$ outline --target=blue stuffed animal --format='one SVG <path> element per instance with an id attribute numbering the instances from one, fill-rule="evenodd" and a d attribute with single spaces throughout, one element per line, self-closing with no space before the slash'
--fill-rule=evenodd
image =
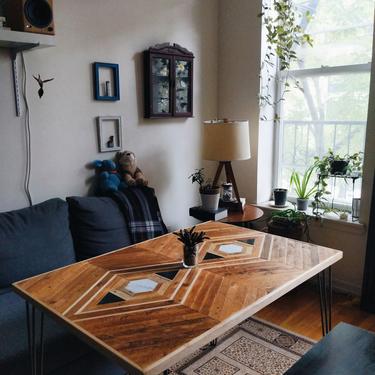
<path id="1" fill-rule="evenodd" d="M 125 183 L 121 179 L 119 172 L 118 174 L 117 166 L 115 162 L 111 160 L 95 160 L 92 165 L 95 167 L 98 178 L 99 193 L 104 194 L 109 192 L 114 191 L 120 190 L 125 187 Z"/>

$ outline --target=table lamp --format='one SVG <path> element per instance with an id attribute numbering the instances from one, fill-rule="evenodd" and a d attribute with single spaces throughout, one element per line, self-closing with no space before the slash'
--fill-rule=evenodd
<path id="1" fill-rule="evenodd" d="M 220 161 L 214 178 L 213 185 L 217 186 L 223 167 L 225 170 L 227 182 L 232 183 L 237 203 L 232 209 L 238 211 L 243 211 L 238 189 L 232 167 L 231 162 L 235 160 L 245 160 L 251 158 L 250 147 L 249 122 L 245 121 L 229 120 L 225 119 L 221 120 L 204 121 L 203 126 L 203 159 L 207 160 Z"/>

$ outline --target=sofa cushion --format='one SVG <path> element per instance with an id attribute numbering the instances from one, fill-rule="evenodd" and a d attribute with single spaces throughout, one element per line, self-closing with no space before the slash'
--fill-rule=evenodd
<path id="1" fill-rule="evenodd" d="M 14 292 L 9 292 L 0 295 L 0 374 L 13 375 L 24 375 L 29 373 L 29 361 L 27 341 L 27 334 L 25 301 Z M 46 315 L 44 321 L 45 366 L 46 374 L 63 366 L 91 352 L 91 350 L 88 346 Z M 40 321 L 39 314 L 37 311 L 36 317 L 37 325 Z"/>
<path id="2" fill-rule="evenodd" d="M 70 363 L 63 367 L 61 367 L 57 370 L 47 375 L 80 375 L 84 374 L 95 375 L 123 375 L 128 373 L 115 362 L 108 359 L 100 353 L 95 351 L 91 351 L 90 353 Z"/>
<path id="3" fill-rule="evenodd" d="M 68 197 L 67 200 L 69 207 L 71 231 L 72 232 L 77 259 L 81 260 L 96 256 L 111 251 L 128 246 L 132 244 L 125 219 L 117 204 L 110 197 Z"/>
<path id="4" fill-rule="evenodd" d="M 7 287 L 13 282 L 55 269 L 75 262 L 75 256 L 71 234 L 69 229 L 68 208 L 67 203 L 60 199 L 55 198 L 28 208 L 4 213 L 0 213 L 0 288 Z"/>

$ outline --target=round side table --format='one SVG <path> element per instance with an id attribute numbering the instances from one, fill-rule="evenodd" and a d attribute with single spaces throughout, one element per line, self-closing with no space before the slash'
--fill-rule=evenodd
<path id="1" fill-rule="evenodd" d="M 263 216 L 264 212 L 260 209 L 252 205 L 245 205 L 243 212 L 228 212 L 228 216 L 227 217 L 220 220 L 218 221 L 225 223 L 238 225 L 246 227 L 251 227 L 251 222 L 260 218 Z"/>

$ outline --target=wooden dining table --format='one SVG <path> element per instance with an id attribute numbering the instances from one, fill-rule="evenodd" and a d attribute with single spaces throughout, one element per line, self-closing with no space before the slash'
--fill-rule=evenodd
<path id="1" fill-rule="evenodd" d="M 197 267 L 189 269 L 182 266 L 182 245 L 172 233 L 18 282 L 13 285 L 16 292 L 26 300 L 28 315 L 31 369 L 33 375 L 42 373 L 42 338 L 35 328 L 35 308 L 47 314 L 68 328 L 99 352 L 118 362 L 126 371 L 136 374 L 155 375 L 164 371 L 199 348 L 215 340 L 219 336 L 304 282 L 318 275 L 323 335 L 331 329 L 332 278 L 331 266 L 342 258 L 341 251 L 218 222 L 207 222 L 197 226 L 196 230 L 205 231 L 209 238 L 200 246 L 198 254 L 199 262 Z"/>

